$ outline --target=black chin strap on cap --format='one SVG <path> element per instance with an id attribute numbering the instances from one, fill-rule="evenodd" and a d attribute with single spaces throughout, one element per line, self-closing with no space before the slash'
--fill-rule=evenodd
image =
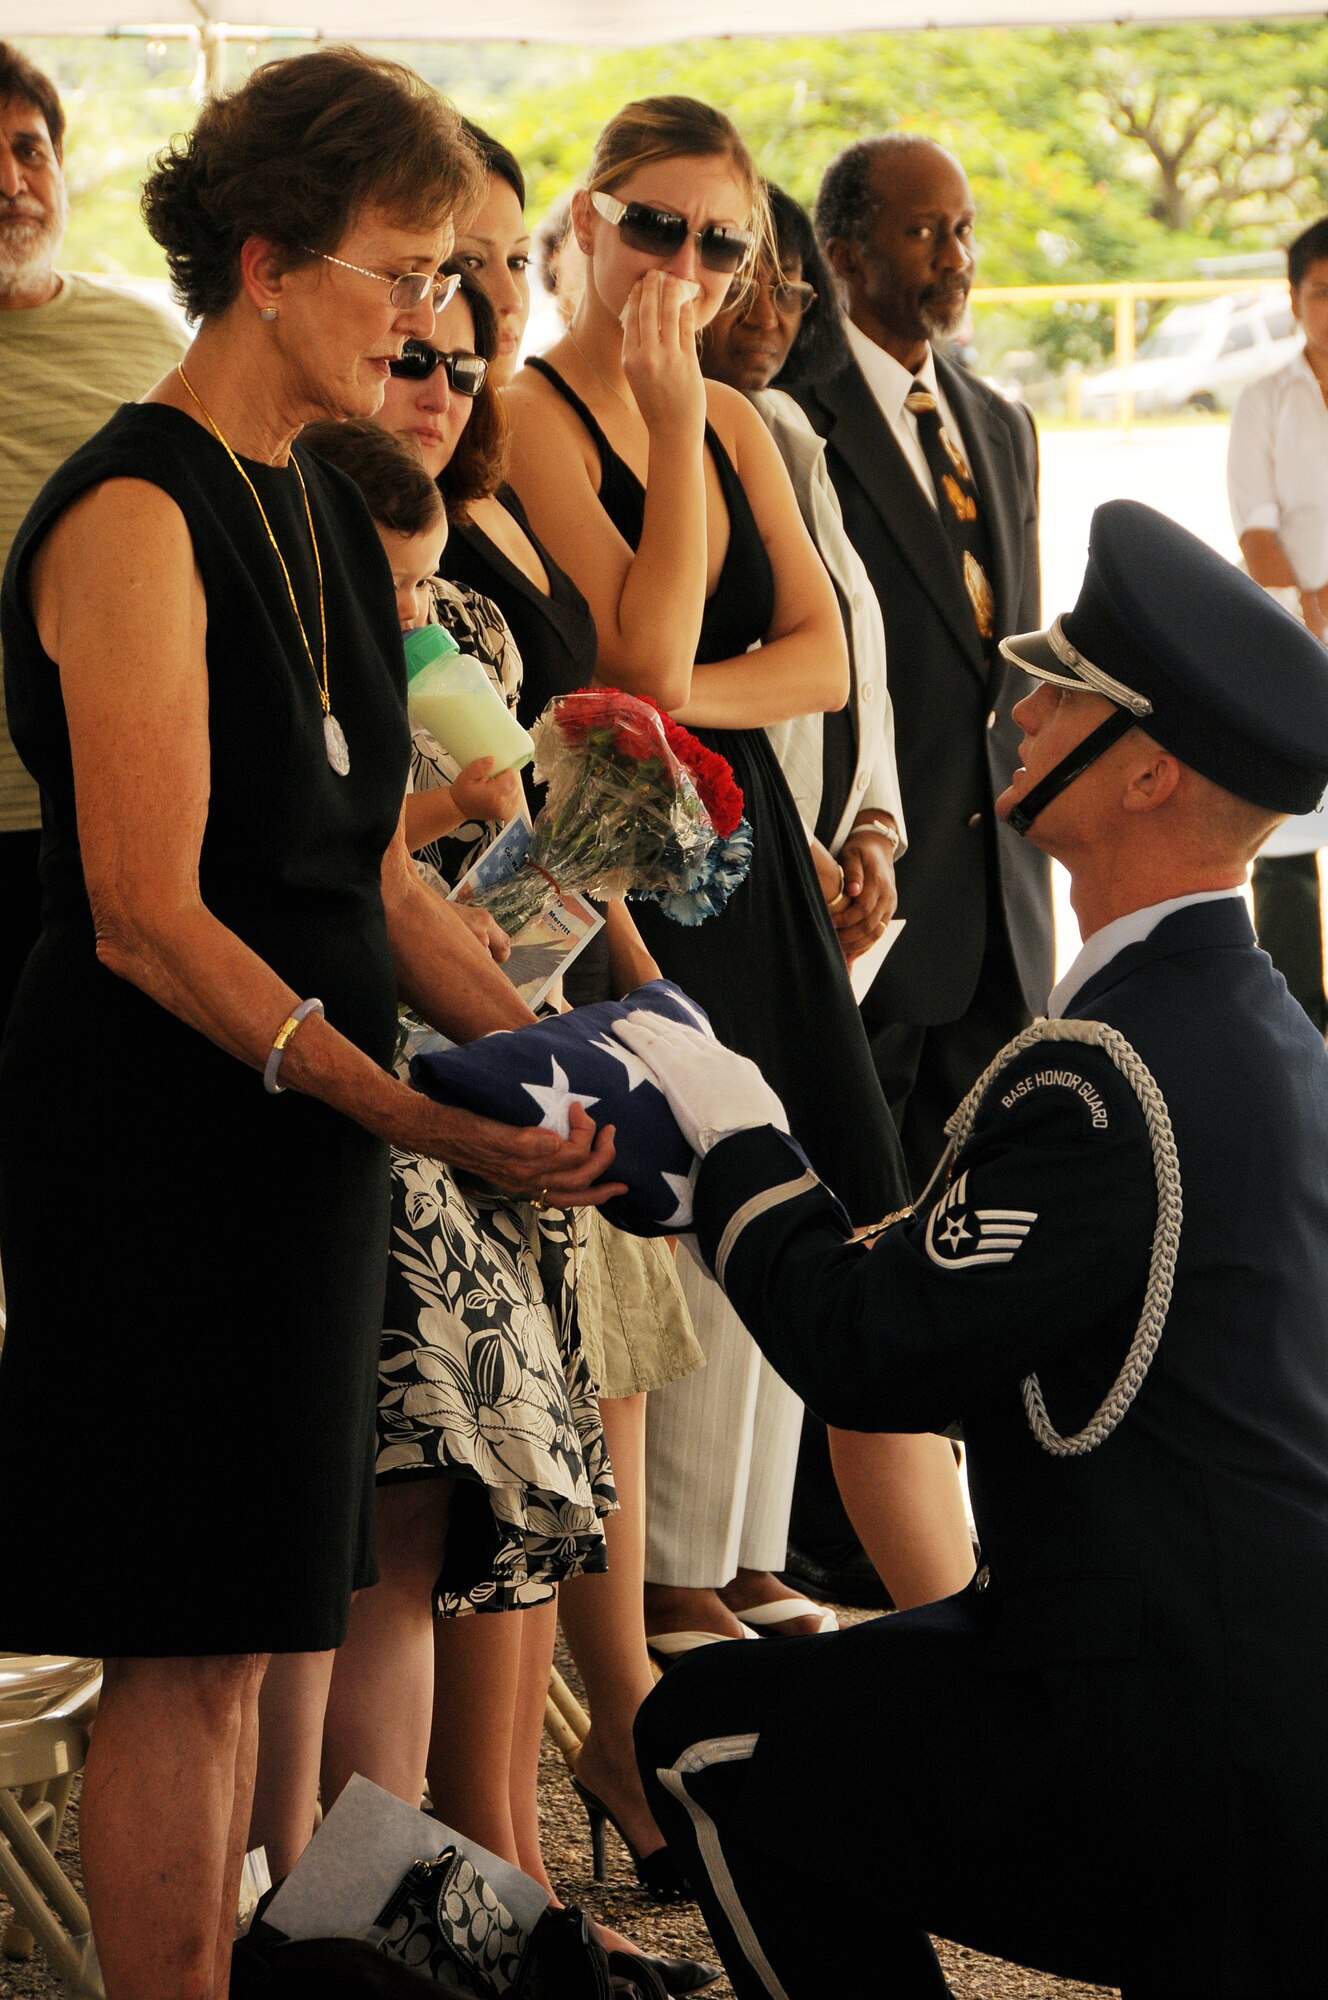
<path id="1" fill-rule="evenodd" d="M 1007 823 L 1017 834 L 1025 835 L 1035 819 L 1052 801 L 1130 729 L 1136 726 L 1138 718 L 1127 709 L 1118 708 L 1058 763 L 1008 814 Z"/>

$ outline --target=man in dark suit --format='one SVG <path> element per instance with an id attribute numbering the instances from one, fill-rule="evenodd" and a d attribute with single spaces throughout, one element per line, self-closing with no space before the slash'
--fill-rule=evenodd
<path id="1" fill-rule="evenodd" d="M 863 1001 L 862 1012 L 915 1195 L 923 1190 L 945 1143 L 943 1122 L 991 1058 L 1044 1005 L 1054 969 L 1049 864 L 997 823 L 993 808 L 1018 742 L 1010 710 L 1029 682 L 997 652 L 1003 635 L 1035 625 L 1040 615 L 1036 433 L 1030 416 L 936 353 L 931 343 L 959 329 L 975 269 L 973 199 L 960 163 L 924 137 L 894 133 L 856 143 L 831 162 L 817 198 L 816 227 L 843 294 L 848 359 L 828 375 L 793 391 L 826 443 L 826 460 L 850 535 L 872 579 L 883 612 L 901 794 L 910 836 L 895 877 L 903 931 Z M 823 1427 L 807 1417 L 790 1523 L 789 1579 L 835 1601 L 876 1605 L 881 1588 L 841 1501 Z M 917 1584 L 953 1566 L 956 1512 L 939 1491 L 922 1509 Z M 855 1487 L 891 1475 L 875 1458 L 853 1472 L 842 1439 L 836 1446 L 837 1475 Z M 893 1548 L 875 1555 L 898 1590 Z M 858 829 L 861 850 L 871 863 L 871 836 Z"/>
<path id="2" fill-rule="evenodd" d="M 925 138 L 892 134 L 854 144 L 830 165 L 817 198 L 816 226 L 843 291 L 851 359 L 828 378 L 795 392 L 827 443 L 827 462 L 852 540 L 872 577 L 884 616 L 901 791 L 911 839 L 897 870 L 898 914 L 907 924 L 864 1001 L 863 1014 L 917 1193 L 944 1145 L 943 1122 L 990 1058 L 1045 1002 L 1053 971 L 1049 870 L 1045 860 L 998 826 L 992 809 L 1018 737 L 1009 712 L 1028 682 L 996 652 L 1002 636 L 1037 624 L 1040 613 L 1036 436 L 1030 416 L 934 352 L 931 341 L 956 331 L 965 311 L 975 262 L 973 201 L 960 163 Z M 922 393 L 936 408 L 909 408 Z"/>
<path id="3" fill-rule="evenodd" d="M 783 1129 L 782 1109 L 752 1067 L 689 1030 L 623 1025 L 620 1035 L 653 1069 L 701 1159 L 694 1197 L 699 1247 L 769 1359 L 829 1422 L 869 1429 L 963 1423 L 985 1566 L 961 1595 L 822 1638 L 712 1648 L 674 1668 L 641 1708 L 636 1740 L 653 1812 L 696 1886 L 740 2000 L 882 1991 L 903 2000 L 946 1993 L 928 1932 L 1062 1975 L 1120 1987 L 1125 2000 L 1296 2000 L 1322 1988 L 1322 1855 L 1328 1845 L 1328 1676 L 1322 1634 L 1328 1579 L 1328 1053 L 1254 937 L 1241 894 L 1251 857 L 1282 816 L 1312 809 L 1328 778 L 1328 658 L 1310 635 L 1218 555 L 1145 506 L 1119 500 L 1097 510 L 1080 601 L 1046 630 L 1006 642 L 1042 684 L 1019 705 L 1021 762 L 997 810 L 1069 869 L 1085 944 L 1048 1008 L 961 1111 L 947 1176 L 923 1209 L 864 1248 Z"/>

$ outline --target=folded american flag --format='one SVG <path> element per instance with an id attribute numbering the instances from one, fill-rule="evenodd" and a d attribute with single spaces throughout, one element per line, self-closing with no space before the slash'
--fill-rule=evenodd
<path id="1" fill-rule="evenodd" d="M 435 1099 L 514 1125 L 542 1126 L 568 1136 L 568 1106 L 579 1101 L 596 1124 L 616 1126 L 616 1156 L 609 1175 L 628 1184 L 628 1192 L 604 1205 L 606 1220 L 637 1235 L 664 1235 L 690 1229 L 696 1162 L 647 1066 L 612 1034 L 612 1023 L 641 1008 L 710 1032 L 707 1014 L 670 981 L 647 982 L 620 1001 L 596 1003 L 442 1051 L 427 1051 L 411 1059 L 410 1072 L 413 1085 Z"/>

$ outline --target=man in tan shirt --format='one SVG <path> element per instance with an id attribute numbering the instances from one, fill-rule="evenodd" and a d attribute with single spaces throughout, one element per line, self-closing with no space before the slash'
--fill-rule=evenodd
<path id="1" fill-rule="evenodd" d="M 65 117 L 54 84 L 12 44 L 0 41 L 0 564 L 6 560 L 20 524 L 51 473 L 126 401 L 139 397 L 176 363 L 188 343 L 183 322 L 167 309 L 110 280 L 58 272 L 55 267 L 69 212 L 62 163 Z M 41 815 L 38 791 L 13 749 L 6 721 L 0 722 L 0 905 L 6 913 L 0 932 L 0 1027 L 38 926 L 37 862 Z"/>

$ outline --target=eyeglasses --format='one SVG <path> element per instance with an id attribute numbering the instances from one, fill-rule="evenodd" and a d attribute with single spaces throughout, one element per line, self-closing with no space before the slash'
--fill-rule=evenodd
<path id="1" fill-rule="evenodd" d="M 673 211 L 642 202 L 623 203 L 607 193 L 595 191 L 591 196 L 593 206 L 606 221 L 620 229 L 623 242 L 640 253 L 663 258 L 673 257 L 693 234 L 699 246 L 700 263 L 708 270 L 728 274 L 737 273 L 750 254 L 755 241 L 751 232 L 730 224 L 712 223 L 695 232 L 690 230 L 687 218 Z"/>
<path id="2" fill-rule="evenodd" d="M 402 311 L 417 308 L 432 291 L 432 309 L 436 315 L 441 313 L 456 295 L 461 283 L 461 274 L 448 274 L 442 277 L 430 272 L 419 272 L 390 276 L 348 262 L 329 253 L 319 252 L 303 245 L 307 254 L 390 285 L 389 298 L 391 304 Z"/>
<path id="3" fill-rule="evenodd" d="M 388 361 L 391 375 L 400 379 L 419 381 L 429 380 L 441 365 L 450 388 L 462 395 L 474 398 L 483 389 L 489 369 L 489 362 L 478 354 L 466 351 L 443 352 L 422 341 L 409 339 L 405 344 L 401 355 Z"/>
<path id="4" fill-rule="evenodd" d="M 731 306 L 751 299 L 752 294 L 763 292 L 769 295 L 774 310 L 783 315 L 804 317 L 814 309 L 818 295 L 811 284 L 805 281 L 776 280 L 763 282 L 758 280 L 738 278 L 731 286 L 727 298 L 727 304 Z"/>

